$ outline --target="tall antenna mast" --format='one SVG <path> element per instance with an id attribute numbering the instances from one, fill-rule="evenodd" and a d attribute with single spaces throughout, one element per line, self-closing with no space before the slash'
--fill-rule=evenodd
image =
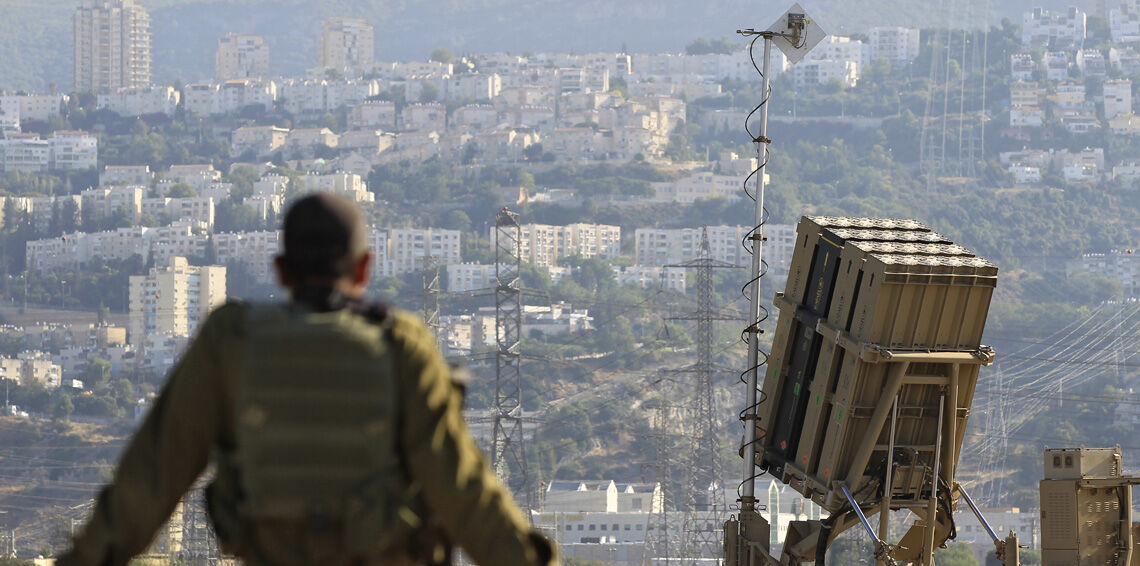
<path id="1" fill-rule="evenodd" d="M 440 257 L 426 254 L 423 258 L 423 314 L 425 323 L 435 336 L 438 343 L 441 339 L 440 332 Z"/>
<path id="2" fill-rule="evenodd" d="M 768 268 L 762 257 L 765 224 L 768 217 L 765 201 L 770 140 L 767 136 L 768 104 L 771 96 L 770 73 L 771 49 L 774 43 L 785 55 L 790 65 L 798 62 L 827 35 L 811 18 L 797 2 L 764 32 L 751 29 L 738 30 L 737 34 L 752 38 L 749 48 L 750 59 L 762 76 L 762 99 L 745 120 L 745 129 L 756 146 L 758 167 L 744 180 L 744 192 L 754 203 L 754 227 L 744 239 L 743 245 L 752 255 L 750 278 L 744 290 L 749 300 L 748 324 L 742 333 L 747 342 L 747 367 L 742 376 L 747 388 L 746 405 L 740 416 L 744 426 L 743 459 L 743 478 L 739 488 L 740 511 L 736 519 L 725 523 L 725 537 L 726 565 L 753 564 L 763 556 L 759 549 L 767 550 L 770 542 L 769 526 L 759 513 L 763 506 L 758 506 L 755 494 L 757 433 L 755 425 L 758 405 L 764 401 L 758 379 L 760 368 L 766 364 L 768 355 L 761 350 L 760 341 L 761 326 L 768 317 L 768 311 L 761 303 L 761 281 Z M 763 39 L 763 66 L 756 66 L 754 48 L 758 39 Z M 750 127 L 750 119 L 759 112 L 759 130 L 754 133 Z M 756 188 L 750 191 L 749 185 L 753 181 Z"/>

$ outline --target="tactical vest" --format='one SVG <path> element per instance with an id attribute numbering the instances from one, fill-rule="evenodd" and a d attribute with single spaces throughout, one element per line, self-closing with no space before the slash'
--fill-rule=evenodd
<path id="1" fill-rule="evenodd" d="M 408 481 L 399 457 L 397 381 L 394 356 L 386 336 L 389 322 L 377 323 L 347 309 L 330 312 L 310 312 L 287 306 L 250 306 L 244 337 L 244 367 L 235 391 L 236 452 L 232 462 L 241 494 L 236 513 L 244 521 L 278 520 L 303 521 L 315 528 L 343 528 L 347 552 L 366 554 L 386 551 L 418 525 Z"/>

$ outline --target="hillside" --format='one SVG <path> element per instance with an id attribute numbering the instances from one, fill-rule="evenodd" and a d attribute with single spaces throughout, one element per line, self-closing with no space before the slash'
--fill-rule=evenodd
<path id="1" fill-rule="evenodd" d="M 316 21 L 338 15 L 367 18 L 375 26 L 377 58 L 385 60 L 425 59 L 432 49 L 443 46 L 458 52 L 497 51 L 522 52 L 619 50 L 624 44 L 631 52 L 676 51 L 696 37 L 723 37 L 742 27 L 765 27 L 785 5 L 729 0 L 694 2 L 683 0 L 633 0 L 625 2 L 606 0 L 484 0 L 464 2 L 456 0 L 229 0 L 222 2 L 203 0 L 141 0 L 152 15 L 154 74 L 155 82 L 194 81 L 212 76 L 217 37 L 229 32 L 263 34 L 271 47 L 273 73 L 296 76 L 315 63 Z M 47 89 L 51 83 L 66 91 L 71 87 L 70 17 L 79 0 L 0 0 L 0 89 Z M 949 23 L 962 26 L 970 0 L 943 0 L 947 11 L 932 10 L 924 0 L 871 0 L 865 1 L 813 0 L 802 3 L 830 33 L 857 33 L 875 25 L 925 26 Z M 1035 3 L 1030 0 L 1010 0 L 990 13 L 991 24 L 1006 16 L 1018 22 L 1022 11 Z M 1054 0 L 1036 3 L 1061 8 L 1066 2 Z"/>

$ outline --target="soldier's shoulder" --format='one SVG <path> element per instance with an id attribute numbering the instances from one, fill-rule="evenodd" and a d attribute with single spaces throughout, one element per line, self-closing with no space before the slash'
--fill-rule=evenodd
<path id="1" fill-rule="evenodd" d="M 409 311 L 395 307 L 389 307 L 387 315 L 391 336 L 395 342 L 411 346 L 425 345 L 429 343 L 428 338 L 430 333 L 421 319 L 415 314 Z"/>
<path id="2" fill-rule="evenodd" d="M 240 324 L 246 317 L 250 307 L 248 303 L 235 299 L 229 299 L 223 304 L 212 311 L 209 316 L 206 325 L 209 327 L 233 328 Z"/>

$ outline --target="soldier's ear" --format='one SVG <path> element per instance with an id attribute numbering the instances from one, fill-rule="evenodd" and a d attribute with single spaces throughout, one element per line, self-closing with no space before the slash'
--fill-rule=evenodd
<path id="1" fill-rule="evenodd" d="M 368 252 L 364 252 L 353 268 L 352 273 L 352 281 L 355 286 L 366 286 L 369 276 L 369 270 L 371 259 L 371 254 Z"/>
<path id="2" fill-rule="evenodd" d="M 285 266 L 284 256 L 279 255 L 275 256 L 273 261 L 278 283 L 282 287 L 289 290 L 292 290 L 293 286 L 291 279 Z"/>

